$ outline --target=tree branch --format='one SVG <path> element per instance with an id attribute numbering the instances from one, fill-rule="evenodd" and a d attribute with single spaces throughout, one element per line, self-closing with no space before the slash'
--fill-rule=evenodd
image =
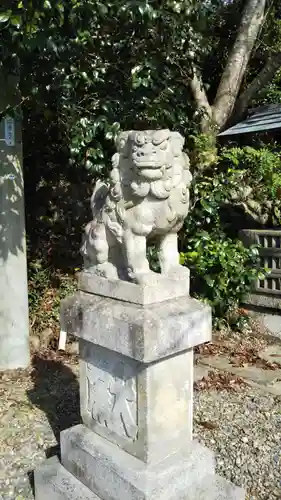
<path id="1" fill-rule="evenodd" d="M 200 72 L 197 68 L 194 68 L 193 77 L 190 81 L 191 91 L 192 89 L 193 96 L 199 109 L 204 109 L 209 115 L 211 112 L 211 107 L 208 101 L 208 100 L 203 84 Z"/>
<path id="2" fill-rule="evenodd" d="M 247 0 L 243 13 L 236 40 L 230 54 L 219 85 L 213 106 L 213 114 L 214 120 L 219 128 L 223 127 L 232 111 L 241 85 L 242 80 L 246 70 L 249 59 L 264 19 L 266 3 L 266 0 Z"/>
<path id="3" fill-rule="evenodd" d="M 201 75 L 199 70 L 194 67 L 193 70 L 193 76 L 190 81 L 190 85 L 195 102 L 199 111 L 203 111 L 202 126 L 202 132 L 205 127 L 204 124 L 205 124 L 207 128 L 207 122 L 211 121 L 212 113 L 212 109 L 209 103 L 205 89 L 203 84 Z"/>
<path id="4" fill-rule="evenodd" d="M 237 121 L 242 118 L 245 111 L 248 107 L 253 98 L 258 94 L 258 92 L 268 85 L 271 81 L 276 73 L 281 67 L 281 52 L 270 55 L 264 67 L 251 83 L 239 97 L 235 104 L 232 121 Z"/>

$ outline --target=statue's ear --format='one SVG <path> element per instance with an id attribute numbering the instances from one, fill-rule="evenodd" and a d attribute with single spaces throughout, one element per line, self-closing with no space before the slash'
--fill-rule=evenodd
<path id="1" fill-rule="evenodd" d="M 127 144 L 129 135 L 130 135 L 131 131 L 123 131 L 125 132 L 121 132 L 117 137 L 115 142 L 116 148 L 118 152 L 121 152 L 123 149 Z"/>
<path id="2" fill-rule="evenodd" d="M 190 164 L 190 160 L 189 156 L 185 153 L 183 153 L 183 154 L 185 161 L 185 169 L 189 170 Z"/>
<path id="3" fill-rule="evenodd" d="M 119 162 L 120 154 L 116 152 L 112 157 L 111 162 L 112 160 L 112 165 L 113 169 L 114 169 L 118 168 L 119 164 Z"/>
<path id="4" fill-rule="evenodd" d="M 183 136 L 180 133 L 176 132 L 171 132 L 171 141 L 172 149 L 176 157 L 177 156 L 182 152 L 185 140 Z"/>

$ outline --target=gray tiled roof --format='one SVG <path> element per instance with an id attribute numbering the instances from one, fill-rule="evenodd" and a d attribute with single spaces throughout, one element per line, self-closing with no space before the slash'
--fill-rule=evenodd
<path id="1" fill-rule="evenodd" d="M 248 116 L 244 121 L 240 122 L 224 131 L 219 134 L 219 136 L 234 135 L 247 133 L 260 132 L 266 131 L 272 129 L 276 129 L 281 128 L 281 104 L 269 104 L 271 105 L 264 106 L 250 110 L 249 111 Z"/>

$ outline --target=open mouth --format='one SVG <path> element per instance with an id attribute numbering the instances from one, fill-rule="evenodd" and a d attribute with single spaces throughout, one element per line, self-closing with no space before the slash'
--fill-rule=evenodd
<path id="1" fill-rule="evenodd" d="M 162 178 L 163 177 L 163 173 L 162 172 L 159 168 L 157 169 L 147 168 L 147 169 L 143 167 L 139 171 L 139 176 L 147 179 L 158 180 Z"/>
<path id="2" fill-rule="evenodd" d="M 134 162 L 137 168 L 142 169 L 149 169 L 149 168 L 153 169 L 160 168 L 162 167 L 162 163 L 158 161 L 159 162 L 149 161 L 137 161 L 135 160 Z"/>

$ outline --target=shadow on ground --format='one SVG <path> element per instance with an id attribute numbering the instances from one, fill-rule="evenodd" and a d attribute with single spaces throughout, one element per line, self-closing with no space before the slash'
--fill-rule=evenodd
<path id="1" fill-rule="evenodd" d="M 52 359 L 46 359 L 40 356 L 34 356 L 32 378 L 34 383 L 33 388 L 27 392 L 28 397 L 32 404 L 38 407 L 45 413 L 59 446 L 60 432 L 65 429 L 80 423 L 79 394 L 79 384 L 75 373 L 62 360 Z M 52 451 L 48 449 L 48 456 L 52 456 Z"/>
<path id="2" fill-rule="evenodd" d="M 80 423 L 79 392 L 79 385 L 77 377 L 70 367 L 65 364 L 63 360 L 51 359 L 46 359 L 40 355 L 35 355 L 32 361 L 33 369 L 32 373 L 33 387 L 31 390 L 27 391 L 27 395 L 31 403 L 39 408 L 44 412 L 48 420 L 58 444 L 46 450 L 46 459 L 56 455 L 60 458 L 60 432 L 79 423 Z M 34 474 L 32 470 L 28 474 L 28 478 L 34 494 Z"/>

